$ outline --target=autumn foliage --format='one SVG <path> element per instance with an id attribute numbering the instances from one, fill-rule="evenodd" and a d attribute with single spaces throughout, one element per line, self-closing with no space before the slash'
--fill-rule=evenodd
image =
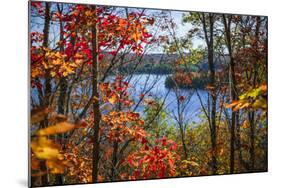
<path id="1" fill-rule="evenodd" d="M 183 24 L 189 23 L 192 27 L 184 36 L 178 36 L 176 23 L 170 11 L 154 11 L 143 9 L 104 6 L 40 2 L 31 2 L 30 45 L 30 134 L 31 138 L 30 151 L 31 186 L 39 186 L 161 178 L 263 171 L 267 170 L 267 43 L 266 17 L 254 16 L 236 16 L 201 13 L 184 13 L 181 18 Z M 144 79 L 137 77 L 136 71 L 141 64 L 148 69 L 155 55 L 157 67 L 167 63 L 173 73 L 166 76 L 166 84 L 172 84 L 170 88 L 165 88 L 163 96 L 153 92 L 160 85 L 166 86 L 156 75 L 151 82 L 151 74 Z M 200 40 L 207 45 L 195 47 L 194 40 Z M 193 114 L 193 103 L 199 104 Z"/>

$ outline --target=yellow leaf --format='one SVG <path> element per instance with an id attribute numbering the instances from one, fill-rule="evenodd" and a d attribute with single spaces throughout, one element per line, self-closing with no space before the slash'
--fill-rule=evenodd
<path id="1" fill-rule="evenodd" d="M 60 154 L 58 146 L 55 144 L 50 140 L 49 140 L 45 137 L 39 137 L 38 140 L 32 141 L 31 146 L 32 150 L 37 158 L 40 159 L 48 160 L 53 159 L 57 159 L 59 158 L 61 154 Z"/>
<path id="2" fill-rule="evenodd" d="M 50 75 L 51 73 L 51 77 L 55 77 L 56 76 L 56 72 L 52 71 L 51 71 Z"/>
<path id="3" fill-rule="evenodd" d="M 44 136 L 50 135 L 63 133 L 73 130 L 75 127 L 76 126 L 67 122 L 61 122 L 57 124 L 46 128 L 39 131 L 38 130 L 38 135 L 43 136 Z"/>
<path id="4" fill-rule="evenodd" d="M 108 101 L 112 104 L 118 103 L 116 102 L 119 100 L 119 96 L 114 92 L 113 91 L 108 99 Z"/>
<path id="5" fill-rule="evenodd" d="M 84 136 L 87 135 L 88 131 L 87 127 L 86 129 L 85 127 L 82 131 L 82 133 Z"/>

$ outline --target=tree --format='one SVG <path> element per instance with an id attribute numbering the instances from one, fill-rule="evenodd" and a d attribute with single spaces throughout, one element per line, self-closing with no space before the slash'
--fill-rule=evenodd
<path id="1" fill-rule="evenodd" d="M 216 158 L 217 152 L 217 122 L 216 124 L 217 116 L 217 92 L 215 88 L 217 87 L 216 84 L 216 76 L 214 58 L 214 36 L 215 28 L 214 28 L 216 20 L 216 15 L 215 15 L 211 13 L 191 13 L 190 15 L 185 18 L 184 19 L 185 22 L 190 22 L 195 26 L 197 26 L 195 32 L 192 30 L 192 34 L 197 32 L 201 32 L 198 27 L 201 27 L 203 36 L 207 47 L 207 56 L 209 68 L 209 75 L 210 79 L 209 84 L 209 88 L 212 88 L 209 90 L 211 98 L 210 111 L 209 113 L 206 109 L 204 111 L 209 123 L 211 142 L 212 152 L 213 150 L 212 159 L 212 165 L 213 173 L 216 174 L 217 172 L 217 156 Z M 202 108 L 204 108 L 203 105 Z M 197 94 L 198 96 L 198 91 Z"/>

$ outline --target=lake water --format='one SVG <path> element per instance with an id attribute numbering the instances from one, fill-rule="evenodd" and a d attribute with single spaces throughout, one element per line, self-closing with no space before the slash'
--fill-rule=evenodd
<path id="1" fill-rule="evenodd" d="M 166 98 L 164 105 L 164 109 L 168 112 L 170 121 L 174 116 L 178 114 L 178 104 L 177 99 L 180 95 L 185 99 L 179 103 L 180 107 L 180 110 L 184 109 L 183 112 L 185 121 L 192 122 L 196 122 L 200 121 L 199 115 L 202 111 L 201 105 L 197 95 L 193 89 L 179 89 L 176 91 L 172 89 L 165 88 L 165 80 L 168 75 L 139 74 L 131 76 L 126 78 L 129 83 L 131 87 L 130 92 L 136 102 L 138 100 L 141 93 L 143 93 L 149 89 L 152 88 L 146 96 L 146 97 L 150 98 L 158 98 L 161 102 Z M 198 90 L 198 92 L 201 97 L 203 103 L 206 104 L 208 96 L 206 91 L 202 90 Z M 145 107 L 141 106 L 136 110 L 141 112 Z"/>

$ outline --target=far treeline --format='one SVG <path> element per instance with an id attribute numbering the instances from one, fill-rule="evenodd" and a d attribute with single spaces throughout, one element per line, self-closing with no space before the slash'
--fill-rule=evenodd
<path id="1" fill-rule="evenodd" d="M 173 88 L 177 86 L 182 89 L 188 89 L 192 88 L 203 89 L 206 87 L 209 82 L 208 69 L 208 62 L 206 58 L 199 60 L 188 65 L 188 68 L 184 65 L 178 66 L 175 70 L 175 64 L 178 60 L 180 58 L 178 54 L 148 54 L 143 57 L 142 62 L 134 72 L 134 74 L 151 74 L 164 75 L 168 75 L 165 82 L 165 86 L 168 88 Z M 192 77 L 191 84 L 183 80 L 189 76 L 187 75 L 183 75 L 185 78 L 180 78 L 178 75 L 178 79 L 174 79 L 171 75 L 177 72 L 185 72 L 189 72 Z M 132 72 L 134 69 L 134 65 L 128 64 L 118 70 L 124 74 Z M 216 65 L 216 69 L 221 70 L 227 66 L 227 62 L 223 61 L 222 56 L 220 60 L 216 60 L 215 67 Z M 187 60 L 190 55 L 188 54 L 182 54 Z"/>

